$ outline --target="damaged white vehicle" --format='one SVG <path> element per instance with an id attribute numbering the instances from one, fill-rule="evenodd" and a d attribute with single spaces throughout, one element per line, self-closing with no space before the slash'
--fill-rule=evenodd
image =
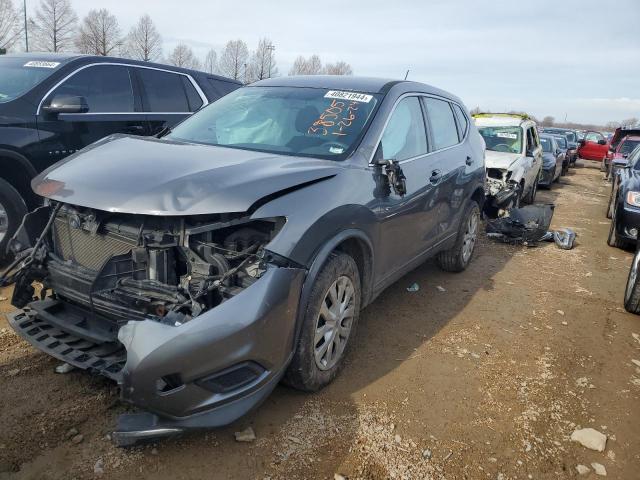
<path id="1" fill-rule="evenodd" d="M 475 123 L 486 144 L 486 170 L 487 174 L 486 189 L 487 200 L 486 209 L 493 209 L 497 215 L 509 208 L 518 207 L 521 201 L 528 203 L 534 203 L 542 166 L 542 150 L 535 122 L 525 115 L 515 114 L 500 114 L 484 113 L 474 115 Z"/>

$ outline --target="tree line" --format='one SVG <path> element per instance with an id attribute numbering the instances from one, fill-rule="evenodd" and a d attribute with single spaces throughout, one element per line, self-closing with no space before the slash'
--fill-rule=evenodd
<path id="1" fill-rule="evenodd" d="M 16 7 L 12 0 L 0 0 L 0 50 L 9 51 L 25 47 L 23 40 L 28 37 L 30 51 L 51 52 L 75 52 L 87 54 L 128 58 L 161 63 L 218 74 L 248 83 L 279 75 L 275 57 L 275 47 L 269 38 L 261 38 L 253 51 L 240 39 L 228 41 L 220 52 L 211 48 L 201 60 L 187 44 L 181 43 L 165 55 L 162 37 L 149 14 L 143 15 L 128 33 L 123 32 L 116 17 L 106 9 L 93 9 L 81 20 L 74 10 L 70 0 L 41 0 L 33 17 L 28 18 L 25 32 L 23 7 Z M 351 65 L 341 61 L 323 64 L 318 54 L 307 58 L 300 56 L 295 59 L 288 75 L 316 75 L 320 74 L 337 75 L 353 75 Z"/>

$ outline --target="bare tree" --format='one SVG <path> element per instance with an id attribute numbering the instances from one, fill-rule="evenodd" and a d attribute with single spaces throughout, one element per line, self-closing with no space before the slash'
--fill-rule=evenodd
<path id="1" fill-rule="evenodd" d="M 627 127 L 634 127 L 638 126 L 638 122 L 639 122 L 638 118 L 634 117 L 620 121 L 621 125 Z"/>
<path id="2" fill-rule="evenodd" d="M 20 34 L 20 22 L 19 13 L 15 8 L 11 0 L 0 0 L 0 49 L 9 49 L 17 40 Z"/>
<path id="3" fill-rule="evenodd" d="M 319 56 L 314 54 L 307 60 L 307 75 L 318 75 L 322 73 L 322 64 L 321 60 Z"/>
<path id="4" fill-rule="evenodd" d="M 78 17 L 73 9 L 69 0 L 41 0 L 39 7 L 36 11 L 33 27 L 34 31 L 34 43 L 37 49 L 42 51 L 57 52 L 68 50 L 73 46 L 74 38 Z"/>
<path id="5" fill-rule="evenodd" d="M 117 19 L 106 9 L 91 10 L 83 20 L 76 42 L 76 46 L 81 53 L 84 53 L 104 56 L 116 54 L 122 49 L 123 41 Z"/>
<path id="6" fill-rule="evenodd" d="M 541 125 L 544 126 L 549 127 L 553 126 L 555 122 L 555 118 L 552 116 L 545 116 L 542 120 Z"/>
<path id="7" fill-rule="evenodd" d="M 204 70 L 208 73 L 214 74 L 218 72 L 218 68 L 217 55 L 216 51 L 214 49 L 210 49 L 207 53 L 205 57 L 204 64 Z"/>
<path id="8" fill-rule="evenodd" d="M 330 63 L 325 65 L 324 69 L 324 73 L 328 75 L 353 75 L 353 71 L 350 65 L 343 61 L 339 61 L 333 64 Z"/>
<path id="9" fill-rule="evenodd" d="M 289 70 L 289 75 L 318 75 L 322 73 L 322 64 L 321 60 L 319 56 L 314 54 L 307 59 L 301 56 L 297 57 L 290 71 Z"/>
<path id="10" fill-rule="evenodd" d="M 185 44 L 178 44 L 171 53 L 167 59 L 167 63 L 174 66 L 193 69 L 200 69 L 201 67 L 200 61 L 196 57 L 193 51 L 190 47 Z"/>
<path id="11" fill-rule="evenodd" d="M 249 69 L 249 82 L 257 81 L 262 79 L 269 78 L 275 74 L 277 74 L 277 70 L 274 52 L 275 48 L 270 39 L 264 38 L 259 41 L 257 49 L 253 53 L 251 57 Z"/>
<path id="12" fill-rule="evenodd" d="M 246 77 L 246 65 L 249 54 L 247 46 L 245 42 L 239 39 L 230 41 L 227 43 L 220 57 L 219 64 L 219 68 L 222 74 L 232 78 L 238 81 L 243 75 Z"/>
<path id="13" fill-rule="evenodd" d="M 162 39 L 149 15 L 145 14 L 139 20 L 136 26 L 131 29 L 127 39 L 127 53 L 131 58 L 146 61 L 155 61 L 162 55 Z"/>
<path id="14" fill-rule="evenodd" d="M 306 59 L 302 56 L 298 56 L 294 61 L 294 62 L 289 72 L 289 75 L 301 75 L 305 73 L 306 67 Z"/>

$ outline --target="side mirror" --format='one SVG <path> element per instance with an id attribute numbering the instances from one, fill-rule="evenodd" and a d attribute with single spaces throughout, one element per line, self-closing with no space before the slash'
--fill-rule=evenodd
<path id="1" fill-rule="evenodd" d="M 390 185 L 398 195 L 402 196 L 406 194 L 406 178 L 400 166 L 398 161 L 391 159 L 384 159 L 382 154 L 376 155 L 373 164 L 383 169 Z M 380 147 L 378 150 L 381 152 Z"/>
<path id="2" fill-rule="evenodd" d="M 54 96 L 49 105 L 43 106 L 42 109 L 46 112 L 51 114 L 70 113 L 85 113 L 89 111 L 89 107 L 85 98 L 81 96 L 68 95 L 64 94 L 59 94 Z"/>
<path id="3" fill-rule="evenodd" d="M 597 141 L 598 145 L 605 145 L 607 144 L 606 140 L 602 139 Z"/>

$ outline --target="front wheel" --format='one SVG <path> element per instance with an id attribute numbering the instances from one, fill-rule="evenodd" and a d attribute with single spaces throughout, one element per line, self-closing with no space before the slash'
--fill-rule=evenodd
<path id="1" fill-rule="evenodd" d="M 640 262 L 640 248 L 636 252 L 631 264 L 624 296 L 624 307 L 629 313 L 640 314 L 640 284 L 638 280 L 638 270 Z"/>
<path id="2" fill-rule="evenodd" d="M 614 199 L 615 181 L 612 185 L 610 196 L 606 211 L 606 218 L 611 219 L 613 215 L 614 205 Z"/>
<path id="3" fill-rule="evenodd" d="M 612 247 L 622 249 L 626 248 L 628 244 L 626 240 L 620 237 L 617 232 L 616 225 L 616 213 L 614 208 L 611 221 L 610 229 L 607 241 L 607 244 Z"/>
<path id="4" fill-rule="evenodd" d="M 0 265 L 9 260 L 9 256 L 7 252 L 7 244 L 20 225 L 24 216 L 27 212 L 26 204 L 18 192 L 11 184 L 0 178 Z"/>
<path id="5" fill-rule="evenodd" d="M 534 182 L 529 192 L 523 200 L 525 203 L 529 204 L 533 204 L 535 200 L 537 192 L 540 174 L 541 173 L 539 173 Z"/>
<path id="6" fill-rule="evenodd" d="M 475 251 L 475 246 L 478 236 L 480 221 L 480 211 L 478 205 L 475 201 L 471 201 L 461 225 L 456 242 L 451 249 L 439 253 L 436 259 L 438 264 L 441 269 L 449 272 L 461 272 L 467 268 Z"/>
<path id="7" fill-rule="evenodd" d="M 361 304 L 361 288 L 358 268 L 353 258 L 346 253 L 334 253 L 329 258 L 314 282 L 304 314 L 302 327 L 294 355 L 283 380 L 285 384 L 302 391 L 317 391 L 331 382 L 337 375 L 343 364 L 356 330 Z"/>

